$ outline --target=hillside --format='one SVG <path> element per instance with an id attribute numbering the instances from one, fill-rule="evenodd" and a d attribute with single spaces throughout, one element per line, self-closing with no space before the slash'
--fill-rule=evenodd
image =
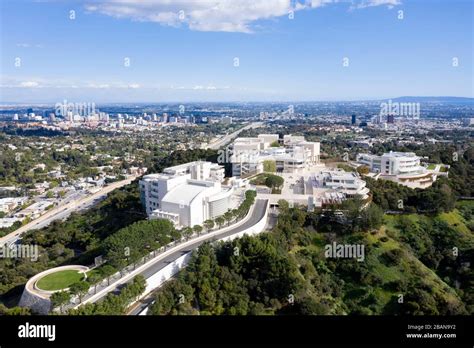
<path id="1" fill-rule="evenodd" d="M 423 215 L 383 216 L 383 223 L 375 228 L 349 233 L 337 227 L 338 223 L 334 223 L 331 231 L 318 231 L 319 214 L 305 212 L 296 208 L 283 207 L 277 226 L 271 231 L 256 237 L 247 237 L 213 247 L 209 245 L 200 249 L 194 256 L 190 266 L 180 273 L 178 278 L 166 284 L 156 295 L 155 305 L 151 307 L 150 314 L 296 314 L 423 315 L 447 315 L 472 313 L 472 271 L 465 266 L 466 258 L 474 251 L 474 236 L 468 226 L 472 226 L 472 204 L 461 203 L 455 210 L 432 217 Z M 364 260 L 360 262 L 353 258 L 325 258 L 325 246 L 334 242 L 341 244 L 355 244 L 364 245 Z M 457 258 L 453 256 L 451 249 L 456 246 L 460 252 Z"/>

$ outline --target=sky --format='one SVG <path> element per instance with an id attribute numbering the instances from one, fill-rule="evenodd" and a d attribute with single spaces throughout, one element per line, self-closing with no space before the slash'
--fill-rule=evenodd
<path id="1" fill-rule="evenodd" d="M 473 1 L 465 0 L 105 0 L 78 1 L 73 0 L 1 0 L 0 103 L 28 103 L 85 102 L 183 102 L 236 101 L 314 101 L 363 100 L 409 96 L 450 96 L 473 97 Z"/>

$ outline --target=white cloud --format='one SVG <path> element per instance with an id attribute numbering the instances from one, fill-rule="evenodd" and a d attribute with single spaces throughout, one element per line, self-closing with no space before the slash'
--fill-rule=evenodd
<path id="1" fill-rule="evenodd" d="M 338 2 L 340 2 L 337 0 L 310 0 L 306 2 L 311 8 L 315 8 L 323 6 L 327 4 Z"/>
<path id="2" fill-rule="evenodd" d="M 254 0 L 199 0 L 195 1 L 187 0 L 105 0 L 100 3 L 95 2 L 90 5 L 86 5 L 86 9 L 91 12 L 97 12 L 118 18 L 129 18 L 139 21 L 149 21 L 175 27 L 185 24 L 192 30 L 205 31 L 240 32 L 248 33 L 252 32 L 252 23 L 258 20 L 267 19 L 288 15 L 290 11 L 297 11 L 312 7 L 319 7 L 334 0 Z"/>
<path id="3" fill-rule="evenodd" d="M 363 8 L 376 6 L 387 5 L 389 9 L 395 7 L 393 6 L 401 5 L 401 1 L 399 0 L 363 0 L 358 4 L 353 6 L 353 8 L 357 8 L 359 9 Z"/>
<path id="4" fill-rule="evenodd" d="M 291 11 L 295 12 L 301 10 L 320 7 L 331 3 L 342 2 L 351 3 L 354 8 L 360 8 L 383 5 L 395 6 L 399 4 L 400 0 L 274 0 L 144 0 L 103 0 L 86 5 L 86 10 L 90 12 L 97 12 L 117 18 L 130 18 L 137 21 L 157 22 L 163 25 L 177 27 L 183 24 L 188 26 L 191 30 L 204 31 L 238 32 L 249 33 L 253 31 L 252 23 L 259 20 L 287 16 Z"/>
<path id="5" fill-rule="evenodd" d="M 205 86 L 201 85 L 195 85 L 195 86 L 188 88 L 183 86 L 177 87 L 172 86 L 171 89 L 191 90 L 202 90 L 213 91 L 229 89 L 232 87 L 227 86 L 219 87 L 212 85 Z"/>
<path id="6" fill-rule="evenodd" d="M 245 32 L 252 32 L 251 23 L 260 19 L 265 19 L 287 15 L 293 7 L 291 0 L 203 0 L 196 1 L 184 0 L 149 0 L 145 1 L 133 0 L 106 0 L 101 3 L 95 3 L 91 5 L 86 5 L 86 9 L 91 12 L 97 12 L 118 18 L 131 18 L 138 21 L 149 21 L 175 27 L 185 23 L 191 30 L 206 31 Z"/>
<path id="7" fill-rule="evenodd" d="M 41 85 L 37 82 L 35 81 L 26 81 L 21 83 L 20 82 L 20 87 L 29 88 L 36 88 L 40 86 Z"/>
<path id="8" fill-rule="evenodd" d="M 20 80 L 15 78 L 7 77 L 2 77 L 0 87 L 3 88 L 45 88 L 66 89 L 70 88 L 75 89 L 100 89 L 123 88 L 127 88 L 136 89 L 141 87 L 141 85 L 134 83 L 127 84 L 125 83 L 121 83 L 107 84 L 94 82 L 78 83 L 74 81 L 56 80 L 46 79 L 40 78 L 30 77 L 24 80 Z"/>
<path id="9" fill-rule="evenodd" d="M 100 81 L 87 81 L 81 82 L 70 80 L 54 80 L 31 76 L 24 79 L 20 79 L 4 76 L 0 78 L 0 88 L 35 88 L 58 89 L 101 89 L 120 90 L 129 89 L 176 90 L 185 90 L 190 91 L 194 90 L 209 91 L 230 89 L 232 87 L 226 86 L 220 87 L 213 84 L 200 84 L 188 86 L 162 86 L 151 84 L 143 84 L 135 82 L 129 82 L 117 81 L 109 83 L 104 83 Z"/>
<path id="10" fill-rule="evenodd" d="M 109 84 L 101 84 L 89 83 L 91 84 L 87 85 L 87 88 L 105 89 L 111 88 Z"/>
<path id="11" fill-rule="evenodd" d="M 35 47 L 36 48 L 43 48 L 43 45 L 41 44 L 36 44 L 22 43 L 18 43 L 17 42 L 16 47 L 27 48 Z"/>

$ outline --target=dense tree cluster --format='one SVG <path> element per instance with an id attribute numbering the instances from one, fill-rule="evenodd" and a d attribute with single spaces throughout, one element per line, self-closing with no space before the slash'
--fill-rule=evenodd
<path id="1" fill-rule="evenodd" d="M 68 314 L 73 315 L 119 315 L 124 314 L 131 303 L 139 298 L 139 296 L 145 291 L 146 285 L 145 277 L 139 275 L 134 277 L 132 281 L 126 284 L 121 290 L 119 294 L 110 293 L 101 301 L 94 303 L 87 303 L 75 309 L 68 310 Z"/>
<path id="2" fill-rule="evenodd" d="M 22 243 L 32 245 L 38 245 L 39 251 L 39 257 L 37 261 L 33 261 L 27 258 L 0 258 L 0 302 L 9 302 L 13 299 L 19 299 L 24 285 L 30 277 L 49 268 L 65 264 L 90 264 L 94 262 L 94 258 L 102 253 L 101 244 L 106 237 L 113 234 L 122 228 L 145 218 L 139 197 L 137 183 L 132 184 L 110 193 L 107 198 L 92 209 L 80 214 L 74 213 L 66 221 L 54 221 L 49 226 L 39 230 L 32 230 L 24 234 Z"/>
<path id="3" fill-rule="evenodd" d="M 61 314 L 64 310 L 64 307 L 70 302 L 71 298 L 71 293 L 68 291 L 59 291 L 54 293 L 50 296 L 51 306 L 51 310 L 58 308 Z"/>
<path id="4" fill-rule="evenodd" d="M 149 220 L 140 221 L 123 228 L 105 239 L 103 243 L 103 248 L 105 257 L 110 264 L 118 268 L 121 268 L 129 264 L 135 264 L 137 261 L 150 252 L 159 248 L 175 240 L 180 239 L 180 234 L 174 229 L 173 225 L 170 221 L 163 219 Z"/>
<path id="5" fill-rule="evenodd" d="M 254 185 L 264 185 L 272 189 L 272 193 L 280 193 L 280 190 L 284 183 L 284 178 L 278 175 L 267 173 L 263 173 L 258 175 L 250 181 Z"/>
<path id="6" fill-rule="evenodd" d="M 456 201 L 456 197 L 453 191 L 447 182 L 445 178 L 439 178 L 431 187 L 424 189 L 413 189 L 385 180 L 375 180 L 366 177 L 367 187 L 370 189 L 374 202 L 385 210 L 394 210 L 406 212 L 415 212 L 435 214 L 445 211 L 450 211 L 454 208 Z"/>
<path id="7" fill-rule="evenodd" d="M 31 312 L 29 308 L 23 307 L 19 307 L 17 306 L 9 308 L 4 305 L 1 302 L 0 304 L 0 316 L 3 315 L 31 315 Z"/>
<path id="8" fill-rule="evenodd" d="M 267 240 L 245 237 L 215 248 L 208 244 L 203 245 L 193 256 L 190 265 L 178 277 L 167 284 L 157 293 L 154 305 L 150 309 L 150 314 L 192 314 L 198 311 L 202 314 L 227 314 L 232 315 L 263 314 L 266 307 L 276 306 L 280 308 L 288 304 L 288 296 L 297 291 L 301 281 L 296 275 L 296 267 L 285 255 L 280 252 Z"/>
<path id="9" fill-rule="evenodd" d="M 149 171 L 154 172 L 161 172 L 165 168 L 189 162 L 200 160 L 210 161 L 213 162 L 217 162 L 218 155 L 216 150 L 204 149 L 194 149 L 190 150 L 179 150 L 175 151 L 170 155 L 160 159 L 153 164 Z"/>
<path id="10" fill-rule="evenodd" d="M 4 126 L 0 131 L 3 133 L 10 135 L 28 137 L 54 137 L 68 135 L 69 133 L 64 131 L 44 128 L 45 127 L 31 128 L 17 128 L 19 127 L 8 125 L 10 126 Z"/>
<path id="11" fill-rule="evenodd" d="M 456 292 L 420 263 L 404 238 L 397 240 L 380 233 L 382 212 L 374 203 L 362 210 L 359 201 L 353 200 L 338 208 L 347 218 L 319 224 L 319 213 L 309 213 L 296 207 L 291 208 L 283 201 L 279 201 L 280 211 L 277 226 L 270 232 L 254 237 L 247 237 L 216 245 L 205 245 L 195 252 L 188 267 L 167 283 L 155 295 L 155 301 L 149 310 L 150 315 L 173 315 L 182 314 L 221 315 L 302 314 L 306 315 L 337 314 L 404 314 L 408 315 L 433 314 L 437 315 L 464 314 L 471 310 L 459 298 Z M 333 242 L 365 245 L 365 260 L 361 262 L 351 259 L 326 258 L 323 246 Z M 428 235 L 433 244 L 442 247 L 436 236 Z M 404 301 L 398 302 L 400 292 L 405 295 Z M 321 230 L 328 224 L 332 226 L 330 230 Z M 334 211 L 328 208 L 323 214 Z"/>
<path id="12" fill-rule="evenodd" d="M 273 175 L 267 175 L 266 179 L 265 180 L 265 185 L 270 188 L 275 189 L 280 189 L 282 185 L 283 187 L 284 180 L 281 176 Z"/>
<path id="13" fill-rule="evenodd" d="M 66 221 L 55 221 L 48 226 L 40 230 L 33 230 L 24 234 L 22 242 L 25 244 L 38 245 L 40 256 L 36 262 L 26 258 L 6 258 L 0 259 L 0 302 L 16 304 L 23 290 L 23 286 L 32 276 L 49 268 L 65 264 L 92 264 L 95 257 L 105 253 L 112 258 L 110 264 L 117 267 L 124 262 L 125 247 L 130 247 L 130 256 L 128 261 L 133 262 L 138 254 L 151 251 L 158 241 L 162 243 L 175 238 L 177 231 L 170 230 L 167 238 L 166 233 L 158 232 L 161 228 L 154 229 L 164 222 L 148 222 L 139 198 L 138 183 L 133 181 L 131 184 L 110 193 L 107 198 L 96 206 L 83 213 L 73 213 Z M 183 151 L 175 151 L 158 164 L 161 169 L 171 165 L 181 164 L 196 159 L 207 159 L 206 154 L 210 156 L 217 155 L 215 151 L 207 151 L 198 150 L 189 152 Z M 108 239 L 106 246 L 105 242 L 106 238 L 127 227 L 117 237 Z M 139 239 L 145 237 L 139 229 L 143 227 L 147 232 L 146 238 L 141 245 Z M 247 212 L 250 205 L 246 203 L 239 209 L 240 213 Z M 144 221 L 137 225 L 132 224 L 139 221 Z M 153 240 L 152 236 L 159 239 Z"/>
<path id="14" fill-rule="evenodd" d="M 408 245 L 417 257 L 426 265 L 432 269 L 449 285 L 457 290 L 471 312 L 474 310 L 474 273 L 471 268 L 467 266 L 474 259 L 474 243 L 472 239 L 468 238 L 451 226 L 445 221 L 439 218 L 425 218 L 421 217 L 414 219 L 409 216 L 398 216 L 395 221 L 396 228 L 400 231 L 399 239 Z"/>
<path id="15" fill-rule="evenodd" d="M 318 231 L 325 232 L 336 232 L 341 234 L 345 234 L 374 229 L 380 227 L 383 222 L 383 212 L 380 207 L 373 203 L 366 206 L 366 202 L 358 198 L 353 198 L 344 201 L 342 204 L 329 206 L 322 210 L 318 210 L 309 216 L 313 225 Z"/>
<path id="16" fill-rule="evenodd" d="M 470 147 L 463 152 L 462 155 L 454 156 L 451 153 L 450 162 L 447 157 L 443 163 L 447 163 L 451 165 L 449 172 L 449 184 L 457 196 L 462 197 L 474 197 L 474 148 Z M 444 156 L 449 156 L 449 152 L 447 153 L 443 151 L 439 154 L 444 154 Z"/>

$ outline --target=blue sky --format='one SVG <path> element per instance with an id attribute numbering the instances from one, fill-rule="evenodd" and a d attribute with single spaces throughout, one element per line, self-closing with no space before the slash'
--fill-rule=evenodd
<path id="1" fill-rule="evenodd" d="M 352 100 L 395 97 L 407 95 L 428 96 L 458 96 L 473 97 L 473 5 L 471 0 L 297 0 L 157 0 L 51 1 L 2 0 L 1 5 L 1 75 L 0 102 L 57 102 L 63 100 L 101 102 L 229 101 Z M 72 10 L 76 18 L 70 19 Z M 128 57 L 130 65 L 125 66 Z"/>

